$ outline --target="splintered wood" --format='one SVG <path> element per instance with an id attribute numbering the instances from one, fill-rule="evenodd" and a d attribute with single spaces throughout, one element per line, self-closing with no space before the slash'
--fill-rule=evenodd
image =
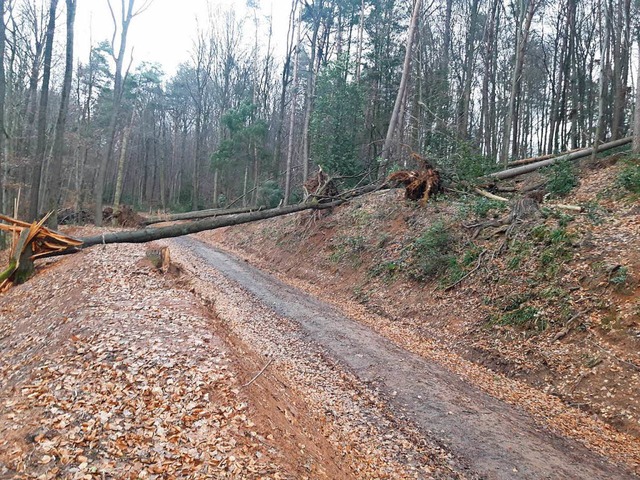
<path id="1" fill-rule="evenodd" d="M 13 237 L 9 265 L 0 272 L 0 292 L 4 292 L 15 279 L 16 274 L 19 270 L 21 265 L 54 252 L 60 252 L 70 248 L 82 245 L 81 241 L 46 228 L 44 224 L 51 214 L 46 215 L 43 219 L 38 222 L 28 223 L 0 214 L 0 230 L 11 232 Z"/>

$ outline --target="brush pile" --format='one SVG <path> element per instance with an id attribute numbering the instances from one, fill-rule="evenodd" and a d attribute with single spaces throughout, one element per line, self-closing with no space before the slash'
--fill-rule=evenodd
<path id="1" fill-rule="evenodd" d="M 30 224 L 4 215 L 0 215 L 0 230 L 12 233 L 12 244 L 9 264 L 4 270 L 0 271 L 0 292 L 6 291 L 10 283 L 20 283 L 27 279 L 33 270 L 33 260 L 55 252 L 59 252 L 82 245 L 81 241 L 64 235 L 43 226 L 51 214 L 51 212 L 41 220 Z"/>

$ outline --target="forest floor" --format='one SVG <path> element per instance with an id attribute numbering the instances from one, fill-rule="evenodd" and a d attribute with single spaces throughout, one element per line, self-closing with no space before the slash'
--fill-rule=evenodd
<path id="1" fill-rule="evenodd" d="M 0 478 L 274 478 L 462 478 L 449 453 L 395 417 L 377 397 L 339 365 L 322 357 L 321 353 L 298 350 L 285 357 L 274 350 L 271 358 L 249 346 L 251 332 L 230 328 L 231 321 L 248 326 L 255 315 L 267 322 L 274 320 L 265 307 L 255 306 L 248 312 L 242 292 L 224 296 L 231 315 L 223 320 L 216 312 L 222 305 L 213 306 L 193 286 L 202 282 L 173 269 L 173 273 L 161 274 L 145 257 L 145 245 L 114 245 L 96 248 L 40 265 L 36 276 L 26 284 L 12 288 L 0 298 Z M 289 321 L 282 329 L 283 338 L 296 332 Z M 292 339 L 282 338 L 276 344 L 290 345 Z M 82 229 L 74 233 L 85 234 L 92 230 Z"/>
<path id="2" fill-rule="evenodd" d="M 500 231 L 475 236 L 462 225 L 504 214 L 504 207 L 464 197 L 435 202 L 422 209 L 404 201 L 399 190 L 366 195 L 327 214 L 300 214 L 199 234 L 196 238 L 165 241 L 150 245 L 109 245 L 40 264 L 35 279 L 0 296 L 0 478 L 622 478 L 640 471 L 640 306 L 638 293 L 640 222 L 637 197 L 621 194 L 615 183 L 625 165 L 605 163 L 586 170 L 578 187 L 561 202 L 585 205 L 585 214 L 547 213 L 538 227 L 504 246 Z M 175 267 L 164 275 L 145 259 L 145 250 L 168 244 Z M 433 251 L 429 235 L 446 224 L 448 248 Z M 447 260 L 433 275 L 426 253 Z M 234 253 L 237 257 L 205 247 L 209 243 Z M 279 281 L 254 269 L 270 271 Z"/>

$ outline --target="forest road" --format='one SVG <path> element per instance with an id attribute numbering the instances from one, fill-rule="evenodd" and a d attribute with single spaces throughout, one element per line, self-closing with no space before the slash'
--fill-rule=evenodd
<path id="1" fill-rule="evenodd" d="M 638 477 L 586 448 L 577 442 L 557 436 L 538 425 L 522 411 L 492 397 L 461 380 L 443 367 L 400 348 L 379 334 L 338 312 L 334 307 L 282 282 L 231 255 L 192 238 L 183 237 L 172 241 L 201 259 L 206 268 L 212 268 L 239 285 L 277 313 L 298 323 L 310 340 L 322 346 L 328 355 L 347 368 L 363 381 L 379 387 L 395 415 L 409 420 L 426 436 L 442 443 L 470 470 L 467 474 L 489 479 L 622 479 Z"/>

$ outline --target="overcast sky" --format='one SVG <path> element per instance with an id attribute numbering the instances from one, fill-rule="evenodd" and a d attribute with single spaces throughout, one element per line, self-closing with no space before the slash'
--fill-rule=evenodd
<path id="1" fill-rule="evenodd" d="M 208 3 L 215 7 L 234 8 L 239 19 L 246 13 L 246 0 L 231 1 L 215 0 L 154 0 L 148 10 L 133 19 L 130 27 L 127 45 L 134 48 L 134 64 L 144 61 L 160 63 L 168 75 L 174 73 L 178 64 L 187 60 L 192 47 L 198 16 L 203 23 L 207 17 Z M 76 32 L 76 55 L 83 63 L 88 58 L 91 42 L 95 45 L 101 40 L 110 39 L 113 33 L 113 24 L 106 0 L 80 0 L 77 5 Z M 273 11 L 275 41 L 283 46 L 285 41 L 290 4 L 290 0 L 257 0 L 261 8 L 265 32 L 267 23 L 266 17 Z M 253 44 L 253 25 L 248 23 L 247 41 Z M 114 7 L 119 7 L 120 0 L 112 0 Z M 136 4 L 142 5 L 145 0 L 136 0 Z M 277 59 L 280 55 L 280 48 L 275 53 Z M 64 22 L 62 17 L 59 22 Z"/>

